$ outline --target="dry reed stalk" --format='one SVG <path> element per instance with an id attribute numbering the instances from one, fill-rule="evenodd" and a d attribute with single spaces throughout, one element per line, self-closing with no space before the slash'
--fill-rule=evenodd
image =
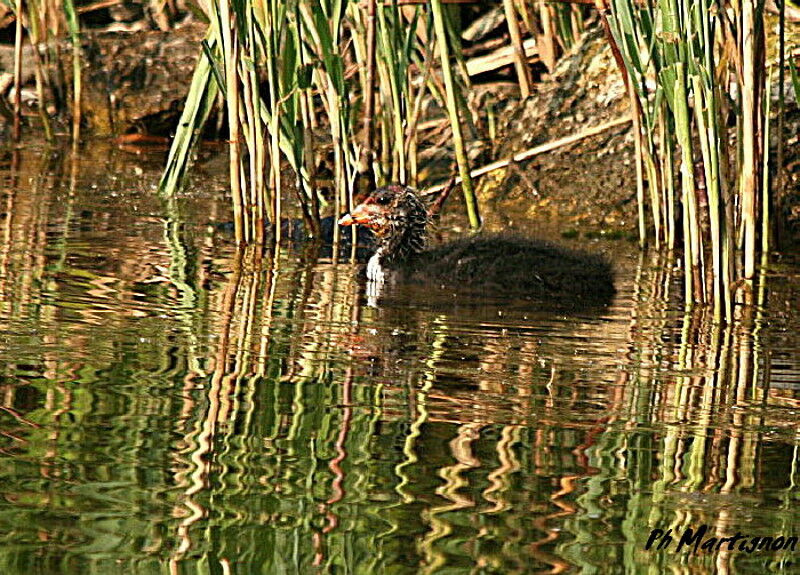
<path id="1" fill-rule="evenodd" d="M 749 280 L 755 276 L 755 258 L 757 207 L 756 203 L 758 164 L 757 152 L 759 144 L 757 140 L 757 111 L 758 103 L 756 73 L 755 16 L 754 0 L 742 0 L 740 20 L 741 29 L 742 73 L 740 85 L 741 92 L 742 146 L 741 188 L 739 193 L 741 197 L 741 219 L 744 259 L 744 277 Z"/>
<path id="2" fill-rule="evenodd" d="M 15 42 L 14 57 L 14 86 L 15 94 L 13 104 L 13 139 L 16 141 L 20 139 L 21 133 L 21 91 L 22 85 L 21 81 L 22 69 L 22 45 L 23 37 L 22 14 L 23 4 L 22 0 L 16 0 Z"/>
<path id="3" fill-rule="evenodd" d="M 361 151 L 360 172 L 367 175 L 369 181 L 374 181 L 373 164 L 374 131 L 373 127 L 375 110 L 375 64 L 376 42 L 376 6 L 377 0 L 367 0 L 366 43 L 366 80 L 364 88 L 364 117 L 363 121 L 364 143 Z"/>
<path id="4" fill-rule="evenodd" d="M 539 0 L 539 13 L 542 32 L 537 37 L 537 43 L 539 47 L 540 56 L 549 71 L 552 72 L 555 67 L 556 59 L 556 43 L 554 39 L 555 31 L 551 13 L 551 8 L 545 0 Z"/>
<path id="5" fill-rule="evenodd" d="M 520 152 L 509 158 L 496 161 L 471 171 L 471 177 L 476 178 L 496 170 L 504 168 L 513 163 L 518 163 L 544 153 L 550 152 L 562 147 L 573 144 L 583 139 L 597 135 L 611 129 L 631 123 L 631 117 L 629 116 L 587 129 L 579 133 L 564 137 Z M 449 184 L 442 184 L 426 188 L 426 193 L 435 193 L 444 189 Z M 454 182 L 461 183 L 461 178 L 457 177 Z"/>
<path id="6" fill-rule="evenodd" d="M 642 248 L 645 245 L 647 236 L 645 216 L 645 197 L 643 167 L 644 146 L 642 142 L 643 138 L 641 127 L 641 117 L 642 113 L 639 104 L 638 97 L 635 92 L 632 82 L 628 82 L 628 95 L 633 112 L 631 116 L 633 124 L 633 128 L 635 155 L 635 166 L 637 179 L 636 183 L 638 216 L 639 244 Z"/>
<path id="7" fill-rule="evenodd" d="M 73 96 L 72 121 L 72 136 L 73 146 L 77 146 L 80 139 L 80 135 L 82 112 L 82 85 L 81 52 L 80 27 L 78 17 L 73 0 L 63 0 L 63 7 L 67 26 L 70 37 L 72 50 Z"/>
<path id="8" fill-rule="evenodd" d="M 230 11 L 229 0 L 220 0 L 219 6 L 220 14 L 220 33 L 222 40 L 222 47 L 225 60 L 225 71 L 226 103 L 229 127 L 229 169 L 234 218 L 235 237 L 237 244 L 242 245 L 249 241 L 249 231 L 246 204 L 243 200 L 242 179 L 240 174 L 241 158 L 240 141 L 239 84 L 237 70 L 238 54 L 239 54 L 235 23 Z"/>
<path id="9" fill-rule="evenodd" d="M 512 46 L 514 51 L 514 62 L 520 87 L 521 95 L 523 99 L 528 98 L 530 94 L 530 75 L 527 64 L 527 61 L 513 0 L 503 0 L 503 5 Z"/>

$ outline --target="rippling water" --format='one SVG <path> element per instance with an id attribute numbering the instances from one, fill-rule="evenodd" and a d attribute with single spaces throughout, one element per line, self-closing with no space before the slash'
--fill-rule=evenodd
<path id="1" fill-rule="evenodd" d="M 679 274 L 661 254 L 641 254 L 629 244 L 602 242 L 581 246 L 610 253 L 617 271 L 617 297 L 606 309 L 569 313 L 538 310 L 532 305 L 473 302 L 412 287 L 384 294 L 378 307 L 369 307 L 356 269 L 290 246 L 262 257 L 235 253 L 230 236 L 213 223 L 229 218 L 225 183 L 212 159 L 195 167 L 195 181 L 176 202 L 161 201 L 154 189 L 162 157 L 132 156 L 98 143 L 81 151 L 80 158 L 34 145 L 0 153 L 0 561 L 0 573 L 643 573 L 797 573 L 800 550 L 676 549 L 682 533 L 708 525 L 706 537 L 800 537 L 797 503 L 800 390 L 799 265 L 776 253 L 753 286 L 743 286 L 737 322 L 720 329 L 705 310 L 684 311 Z M 655 529 L 672 530 L 673 544 L 644 549 Z"/>

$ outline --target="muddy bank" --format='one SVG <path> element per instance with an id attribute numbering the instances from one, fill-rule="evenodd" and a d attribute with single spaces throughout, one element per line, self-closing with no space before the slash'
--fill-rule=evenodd
<path id="1" fill-rule="evenodd" d="M 627 235 L 636 229 L 635 177 L 632 134 L 627 123 L 534 158 L 488 175 L 479 182 L 479 192 L 486 201 L 488 223 L 506 224 L 523 219 L 556 228 L 567 234 L 579 233 Z M 619 119 L 628 114 L 628 103 L 623 82 L 601 30 L 596 28 L 587 32 L 571 54 L 562 59 L 549 80 L 536 86 L 536 93 L 516 107 L 506 118 L 496 155 L 505 158 L 527 149 Z"/>
<path id="2" fill-rule="evenodd" d="M 86 132 L 96 136 L 109 136 L 137 132 L 169 136 L 177 124 L 201 47 L 199 43 L 205 33 L 205 25 L 193 23 L 177 27 L 167 32 L 149 30 L 128 32 L 89 32 L 82 36 L 83 115 Z M 49 45 L 51 55 L 55 55 L 56 65 L 51 67 L 45 98 L 51 105 L 48 111 L 61 131 L 68 132 L 68 119 L 55 111 L 68 108 L 64 105 L 71 97 L 72 48 L 67 40 Z M 23 52 L 23 101 L 26 113 L 38 125 L 37 113 L 38 100 L 34 84 L 35 58 L 32 46 L 27 45 Z M 12 80 L 8 71 L 13 70 L 13 46 L 0 45 L 0 95 L 8 100 Z"/>

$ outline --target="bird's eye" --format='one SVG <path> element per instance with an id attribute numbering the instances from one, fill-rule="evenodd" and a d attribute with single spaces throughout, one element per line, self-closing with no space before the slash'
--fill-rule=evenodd
<path id="1" fill-rule="evenodd" d="M 388 205 L 391 201 L 390 197 L 386 196 L 379 196 L 376 200 L 378 204 L 383 205 Z"/>

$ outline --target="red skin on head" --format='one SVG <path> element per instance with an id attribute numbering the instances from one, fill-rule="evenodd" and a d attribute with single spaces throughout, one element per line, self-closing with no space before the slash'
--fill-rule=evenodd
<path id="1" fill-rule="evenodd" d="M 345 226 L 349 226 L 357 224 L 365 226 L 371 229 L 376 230 L 382 227 L 382 214 L 383 210 L 376 202 L 374 198 L 370 196 L 363 202 L 354 208 L 349 214 L 345 214 L 338 222 L 339 225 Z"/>

